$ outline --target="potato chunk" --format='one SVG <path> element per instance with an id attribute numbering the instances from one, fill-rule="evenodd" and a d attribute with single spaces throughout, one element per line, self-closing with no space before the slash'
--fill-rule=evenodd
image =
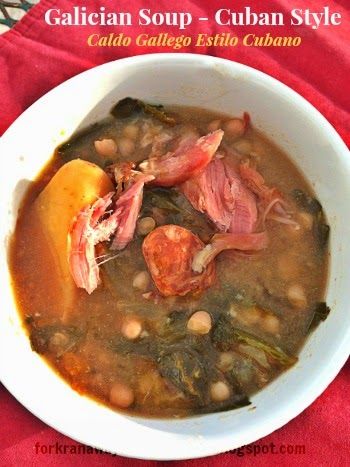
<path id="1" fill-rule="evenodd" d="M 64 164 L 57 172 L 35 201 L 34 212 L 46 243 L 48 252 L 51 256 L 50 271 L 50 286 L 55 288 L 63 297 L 63 306 L 60 310 L 61 318 L 65 321 L 71 312 L 78 289 L 75 285 L 70 273 L 68 261 L 67 246 L 68 231 L 74 218 L 81 209 L 113 190 L 113 185 L 106 173 L 96 165 L 79 159 Z"/>

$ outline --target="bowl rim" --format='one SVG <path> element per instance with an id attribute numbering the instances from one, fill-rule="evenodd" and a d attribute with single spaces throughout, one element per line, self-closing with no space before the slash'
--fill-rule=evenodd
<path id="1" fill-rule="evenodd" d="M 235 61 L 206 55 L 185 53 L 159 53 L 153 54 L 138 55 L 115 60 L 99 65 L 74 76 L 49 91 L 25 110 L 5 132 L 0 139 L 0 148 L 4 140 L 13 138 L 18 124 L 26 115 L 36 111 L 36 107 L 43 104 L 55 93 L 68 86 L 72 82 L 96 73 L 103 69 L 113 68 L 117 64 L 122 67 L 137 63 L 147 65 L 157 62 L 169 62 L 173 65 L 178 61 L 185 64 L 193 64 L 193 60 L 210 66 L 220 64 L 246 72 L 247 79 L 254 76 L 258 78 L 269 86 L 273 85 L 276 94 L 283 94 L 293 101 L 302 111 L 306 113 L 327 132 L 327 139 L 331 140 L 336 152 L 341 156 L 342 162 L 350 170 L 350 163 L 347 146 L 331 124 L 310 102 L 288 86 L 267 74 L 254 68 Z M 350 328 L 344 332 L 342 341 L 338 343 L 336 351 L 329 357 L 327 365 L 321 369 L 318 378 L 310 383 L 305 391 L 293 400 L 293 408 L 287 407 L 279 408 L 272 421 L 255 426 L 253 435 L 247 434 L 240 446 L 248 444 L 264 437 L 287 423 L 298 415 L 314 401 L 327 387 L 333 380 L 347 360 L 350 350 Z M 221 436 L 216 448 L 202 448 L 198 453 L 188 448 L 183 452 L 179 449 L 170 457 L 166 457 L 155 454 L 158 449 L 148 450 L 148 454 L 138 452 L 135 445 L 135 452 L 130 452 L 119 445 L 114 453 L 122 456 L 150 460 L 178 460 L 203 457 L 218 454 L 232 449 L 233 442 L 232 437 L 229 433 Z M 96 447 L 89 440 L 83 439 L 68 429 L 62 430 L 47 414 L 37 410 L 33 410 L 21 391 L 14 385 L 6 381 L 6 374 L 0 373 L 1 382 L 19 402 L 38 418 L 56 430 L 81 443 Z M 184 443 L 181 441 L 175 440 L 175 444 Z"/>

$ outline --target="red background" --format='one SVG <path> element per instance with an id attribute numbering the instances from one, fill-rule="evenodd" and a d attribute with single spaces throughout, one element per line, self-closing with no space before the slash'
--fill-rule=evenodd
<path id="1" fill-rule="evenodd" d="M 239 46 L 232 48 L 196 48 L 192 46 L 179 51 L 214 55 L 238 61 L 268 73 L 291 87 L 311 102 L 334 126 L 349 146 L 350 139 L 350 0 L 330 0 L 326 2 L 314 0 L 273 0 L 266 2 L 257 1 L 199 0 L 148 1 L 144 0 L 110 2 L 88 1 L 83 3 L 94 12 L 102 5 L 111 10 L 137 12 L 139 8 L 150 8 L 155 11 L 190 11 L 195 18 L 203 16 L 211 17 L 218 8 L 230 8 L 240 11 L 245 6 L 250 6 L 254 11 L 283 12 L 288 20 L 291 8 L 308 8 L 313 11 L 321 11 L 324 5 L 342 14 L 342 25 L 334 27 L 320 27 L 317 31 L 305 26 L 292 27 L 287 24 L 282 27 L 261 26 L 233 27 L 216 26 L 213 21 L 206 23 L 196 21 L 184 31 L 179 31 L 174 27 L 90 27 L 50 27 L 44 23 L 43 14 L 49 8 L 59 8 L 63 11 L 69 11 L 75 4 L 67 0 L 42 0 L 12 31 L 0 37 L 0 135 L 28 106 L 53 87 L 82 71 L 105 62 L 132 55 L 173 51 L 162 47 L 135 47 L 112 48 L 88 47 L 85 42 L 89 34 L 119 32 L 135 37 L 141 33 L 157 34 L 161 32 L 190 35 L 201 33 L 218 33 L 230 31 L 240 37 L 246 34 L 299 35 L 303 42 L 298 48 L 259 48 Z M 350 376 L 349 362 L 335 380 L 317 401 L 289 424 L 255 444 L 261 447 L 272 442 L 277 446 L 286 445 L 305 445 L 305 454 L 246 454 L 242 457 L 229 453 L 207 459 L 170 463 L 174 465 L 262 465 L 293 465 L 308 466 L 349 465 L 350 439 L 350 405 L 348 399 Z M 93 466 L 104 465 L 155 465 L 155 462 L 137 461 L 101 454 L 70 455 L 58 454 L 45 455 L 35 453 L 35 444 L 46 445 L 57 443 L 71 445 L 77 444 L 39 421 L 27 411 L 0 384 L 0 466 L 37 465 Z"/>

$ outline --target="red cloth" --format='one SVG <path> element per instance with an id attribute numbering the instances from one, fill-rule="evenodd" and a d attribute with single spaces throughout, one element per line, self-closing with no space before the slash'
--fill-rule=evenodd
<path id="1" fill-rule="evenodd" d="M 241 62 L 266 72 L 293 88 L 318 108 L 335 127 L 346 142 L 350 146 L 350 27 L 350 5 L 348 0 L 330 0 L 324 3 L 317 0 L 295 0 L 291 3 L 287 0 L 272 0 L 268 2 L 237 0 L 233 3 L 227 0 L 182 0 L 147 2 L 142 0 L 110 2 L 89 1 L 83 3 L 95 12 L 102 4 L 111 9 L 135 12 L 140 8 L 150 7 L 155 11 L 190 11 L 196 17 L 211 17 L 216 9 L 227 7 L 238 11 L 248 4 L 254 11 L 281 11 L 287 14 L 290 8 L 308 8 L 318 12 L 326 5 L 342 14 L 343 24 L 337 27 L 321 27 L 318 31 L 305 27 L 239 27 L 233 28 L 216 26 L 213 21 L 207 23 L 195 22 L 181 34 L 233 32 L 241 37 L 248 33 L 263 35 L 268 32 L 274 35 L 300 35 L 303 43 L 297 48 L 257 48 L 240 46 L 233 48 L 196 48 L 191 46 L 181 51 L 216 55 Z M 99 64 L 119 58 L 137 54 L 173 51 L 160 47 L 142 48 L 137 46 L 100 48 L 86 46 L 86 37 L 93 32 L 101 33 L 122 32 L 133 37 L 143 32 L 154 34 L 161 32 L 180 33 L 174 27 L 149 27 L 145 29 L 135 26 L 126 28 L 90 27 L 50 27 L 43 21 L 43 13 L 52 6 L 67 11 L 80 2 L 42 0 L 13 30 L 0 37 L 0 134 L 32 103 L 46 92 L 73 75 Z M 347 464 L 350 445 L 350 407 L 347 396 L 350 382 L 350 367 L 349 362 L 330 386 L 315 403 L 287 425 L 269 436 L 255 443 L 255 452 L 268 450 L 265 446 L 273 442 L 278 452 L 282 445 L 305 445 L 305 454 L 271 454 L 228 453 L 209 459 L 173 463 L 173 465 L 249 465 L 253 463 L 263 466 L 277 465 L 322 466 Z M 46 426 L 27 411 L 0 385 L 0 466 L 37 465 L 93 466 L 102 465 L 151 465 L 156 463 L 130 460 L 101 454 L 78 455 L 54 453 L 47 455 L 36 453 L 35 445 L 65 444 L 75 446 L 76 443 Z"/>

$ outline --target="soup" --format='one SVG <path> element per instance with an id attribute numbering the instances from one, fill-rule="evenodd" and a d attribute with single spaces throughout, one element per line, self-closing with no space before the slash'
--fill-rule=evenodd
<path id="1" fill-rule="evenodd" d="M 149 417 L 180 417 L 232 409 L 249 404 L 249 398 L 297 361 L 297 355 L 308 334 L 330 312 L 324 301 L 327 273 L 329 228 L 320 204 L 306 181 L 287 155 L 252 125 L 248 113 L 236 118 L 197 108 L 153 106 L 127 97 L 113 108 L 110 117 L 78 134 L 57 149 L 52 159 L 28 191 L 21 208 L 11 246 L 10 264 L 17 303 L 32 346 L 74 389 L 115 409 Z"/>

